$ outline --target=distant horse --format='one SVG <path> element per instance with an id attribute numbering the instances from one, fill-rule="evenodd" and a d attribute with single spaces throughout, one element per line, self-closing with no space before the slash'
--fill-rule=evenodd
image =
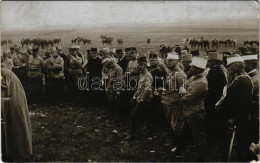
<path id="1" fill-rule="evenodd" d="M 151 40 L 149 37 L 147 40 L 147 44 L 150 44 Z"/>
<path id="2" fill-rule="evenodd" d="M 167 46 L 163 44 L 159 46 L 161 47 L 160 50 L 161 58 L 164 59 L 166 58 L 168 53 L 173 51 L 173 48 L 169 46 Z"/>
<path id="3" fill-rule="evenodd" d="M 123 45 L 123 40 L 122 39 L 118 39 L 117 41 L 119 45 Z"/>
<path id="4" fill-rule="evenodd" d="M 91 40 L 87 39 L 85 39 L 83 40 L 84 46 L 86 44 L 91 45 Z"/>
<path id="5" fill-rule="evenodd" d="M 219 44 L 217 40 L 215 39 L 216 40 L 212 40 L 212 49 L 218 49 L 218 44 Z"/>
<path id="6" fill-rule="evenodd" d="M 105 45 L 112 45 L 113 38 L 111 37 L 109 37 L 105 39 L 102 39 L 102 44 Z"/>
<path id="7" fill-rule="evenodd" d="M 228 40 L 224 41 L 219 41 L 219 46 L 223 44 L 226 48 L 228 45 L 229 40 L 228 42 Z"/>
<path id="8" fill-rule="evenodd" d="M 243 42 L 244 46 L 249 45 L 252 47 L 255 43 L 258 47 L 259 45 L 259 41 L 250 41 L 248 40 Z"/>
<path id="9" fill-rule="evenodd" d="M 1 43 L 2 46 L 7 45 L 7 40 L 2 40 Z"/>

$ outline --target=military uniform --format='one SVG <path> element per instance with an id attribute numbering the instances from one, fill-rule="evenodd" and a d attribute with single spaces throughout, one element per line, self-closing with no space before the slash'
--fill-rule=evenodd
<path id="1" fill-rule="evenodd" d="M 76 55 L 75 57 L 71 55 L 69 55 L 68 60 L 68 66 L 69 78 L 68 91 L 70 95 L 74 98 L 76 97 L 79 92 L 78 82 L 80 77 L 83 75 L 82 68 L 82 58 Z"/>
<path id="2" fill-rule="evenodd" d="M 251 135 L 252 135 L 251 141 L 255 143 L 258 143 L 259 141 L 259 72 L 255 69 L 248 73 L 252 81 L 253 85 L 253 92 L 251 101 L 250 110 L 251 125 L 250 127 L 252 128 L 250 134 Z"/>
<path id="3" fill-rule="evenodd" d="M 13 58 L 13 71 L 17 76 L 21 82 L 24 88 L 26 87 L 27 81 L 27 68 L 26 70 L 27 64 L 27 58 L 23 55 L 25 54 L 19 53 L 14 53 Z"/>
<path id="4" fill-rule="evenodd" d="M 181 101 L 183 105 L 183 113 L 187 123 L 191 131 L 193 138 L 194 142 L 198 145 L 202 145 L 205 144 L 205 140 L 204 119 L 205 115 L 204 102 L 204 97 L 207 92 L 208 88 L 208 84 L 207 80 L 203 74 L 199 74 L 191 77 L 187 82 L 185 86 L 187 90 L 187 92 L 182 96 Z"/>
<path id="5" fill-rule="evenodd" d="M 48 95 L 50 99 L 49 101 L 54 103 L 61 102 L 62 95 L 64 88 L 64 79 L 63 81 L 64 73 L 64 60 L 59 56 L 51 56 L 47 61 L 47 66 L 49 74 L 49 80 L 48 85 L 50 93 L 49 95 Z"/>
<path id="6" fill-rule="evenodd" d="M 221 126 L 219 123 L 223 121 L 215 114 L 215 105 L 220 99 L 223 93 L 224 88 L 227 84 L 227 79 L 224 71 L 222 70 L 221 65 L 216 65 L 216 66 L 209 70 L 209 72 L 206 78 L 207 78 L 208 84 L 208 90 L 206 95 L 204 99 L 204 102 L 206 114 L 206 124 L 207 132 L 210 140 L 211 138 L 215 143 L 220 138 L 222 133 L 221 132 L 219 127 Z"/>
<path id="7" fill-rule="evenodd" d="M 31 101 L 32 102 L 39 102 L 41 94 L 42 88 L 43 88 L 42 73 L 42 69 L 44 68 L 45 64 L 43 59 L 39 56 L 33 57 L 35 56 L 29 56 L 28 74 L 29 82 L 29 86 L 31 87 L 28 87 L 29 98 Z"/>
<path id="8" fill-rule="evenodd" d="M 249 76 L 247 75 L 241 74 L 234 79 L 227 90 L 227 94 L 225 99 L 223 103 L 222 102 L 223 112 L 222 112 L 226 119 L 233 119 L 235 124 L 237 128 L 236 136 L 237 144 L 237 153 L 239 161 L 248 161 L 247 159 L 248 149 L 250 145 L 249 135 L 249 116 L 250 110 L 249 108 L 251 103 L 253 88 L 252 82 Z"/>
<path id="9" fill-rule="evenodd" d="M 135 135 L 136 129 L 136 124 L 139 119 L 140 119 L 142 114 L 143 114 L 142 119 L 144 119 L 146 122 L 149 128 L 151 128 L 151 114 L 150 116 L 151 110 L 150 111 L 151 105 L 151 103 L 150 103 L 153 97 L 152 90 L 152 85 L 153 79 L 151 74 L 148 71 L 143 74 L 140 74 L 140 78 L 138 82 L 138 87 L 133 97 L 138 101 L 138 100 L 142 100 L 142 102 L 136 104 L 136 105 L 132 111 L 130 117 L 131 126 L 130 130 L 130 134 L 133 136 Z"/>
<path id="10" fill-rule="evenodd" d="M 128 61 L 126 57 L 124 55 L 123 58 L 119 59 L 117 64 L 122 68 L 123 72 L 125 72 L 127 68 L 128 64 Z"/>
<path id="11" fill-rule="evenodd" d="M 162 93 L 162 100 L 161 100 L 163 105 L 166 119 L 168 124 L 168 129 L 167 127 L 168 132 L 171 132 L 173 126 L 174 131 L 178 129 L 174 127 L 177 127 L 179 122 L 178 119 L 172 119 L 172 116 L 176 117 L 175 116 L 179 110 L 180 105 L 180 101 L 181 97 L 179 93 L 179 89 L 185 82 L 187 78 L 186 79 L 186 74 L 176 66 L 175 67 L 173 70 L 169 70 L 168 68 L 168 73 L 166 81 L 166 88 Z M 174 122 L 171 121 L 173 120 Z M 171 125 L 172 123 L 172 127 Z"/>

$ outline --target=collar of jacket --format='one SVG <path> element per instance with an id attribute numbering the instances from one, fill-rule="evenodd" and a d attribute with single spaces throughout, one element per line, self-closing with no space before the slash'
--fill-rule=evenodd
<path id="1" fill-rule="evenodd" d="M 257 70 L 255 69 L 251 70 L 253 71 L 248 72 L 248 75 L 251 77 L 256 75 L 257 74 Z"/>
<path id="2" fill-rule="evenodd" d="M 194 79 L 202 78 L 204 76 L 203 73 L 199 73 L 201 74 L 196 74 L 198 75 L 194 76 L 193 80 Z"/>

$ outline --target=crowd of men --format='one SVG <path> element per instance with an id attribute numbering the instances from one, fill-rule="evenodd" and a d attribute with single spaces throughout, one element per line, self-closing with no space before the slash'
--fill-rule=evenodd
<path id="1" fill-rule="evenodd" d="M 187 47 L 183 50 L 179 46 L 166 54 L 159 53 L 155 50 L 151 50 L 147 53 L 139 54 L 135 47 L 129 47 L 124 50 L 107 48 L 100 49 L 92 48 L 88 50 L 86 56 L 80 51 L 80 47 L 72 45 L 69 49 L 69 55 L 63 54 L 61 46 L 53 47 L 45 51 L 44 59 L 38 55 L 39 47 L 28 47 L 27 52 L 22 52 L 18 44 L 8 50 L 3 51 L 2 58 L 2 66 L 12 70 L 20 80 L 25 90 L 29 104 L 39 104 L 42 100 L 46 100 L 53 105 L 61 105 L 66 101 L 79 102 L 96 105 L 100 104 L 105 97 L 108 101 L 109 117 L 117 116 L 122 119 L 130 119 L 128 134 L 125 139 L 134 140 L 140 119 L 145 123 L 142 130 L 146 129 L 152 134 L 159 123 L 164 126 L 168 136 L 164 145 L 176 147 L 176 155 L 180 156 L 188 148 L 198 152 L 198 158 L 203 159 L 203 151 L 206 145 L 213 144 L 223 149 L 223 155 L 228 158 L 231 134 L 236 129 L 236 141 L 237 161 L 250 161 L 250 155 L 249 148 L 251 143 L 259 143 L 259 88 L 258 53 L 248 53 L 242 54 L 238 51 L 229 55 L 216 52 L 210 52 L 205 56 L 193 56 Z M 44 92 L 47 99 L 42 99 Z"/>

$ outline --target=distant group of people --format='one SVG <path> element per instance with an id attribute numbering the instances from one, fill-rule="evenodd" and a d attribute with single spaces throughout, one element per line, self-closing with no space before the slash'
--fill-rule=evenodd
<path id="1" fill-rule="evenodd" d="M 2 59 L 2 67 L 13 71 L 21 82 L 28 98 L 29 104 L 40 104 L 44 92 L 48 102 L 54 105 L 61 105 L 66 101 L 97 105 L 107 100 L 109 111 L 108 117 L 123 119 L 129 119 L 129 130 L 125 140 L 135 140 L 140 119 L 144 122 L 143 130 L 148 130 L 151 135 L 157 127 L 164 127 L 168 135 L 164 145 L 176 147 L 175 154 L 179 156 L 189 148 L 198 152 L 198 160 L 203 161 L 203 151 L 206 145 L 211 144 L 219 146 L 224 153 L 223 157 L 227 157 L 231 137 L 230 133 L 236 128 L 236 141 L 237 161 L 250 161 L 249 147 L 252 142 L 257 144 L 259 140 L 259 90 L 258 53 L 248 53 L 242 54 L 238 51 L 228 55 L 217 52 L 210 52 L 205 56 L 195 56 L 191 54 L 187 46 L 184 51 L 179 45 L 166 54 L 159 53 L 155 50 L 139 54 L 136 46 L 123 49 L 113 49 L 108 47 L 103 49 L 91 48 L 85 55 L 80 51 L 80 47 L 72 45 L 69 49 L 69 55 L 63 54 L 61 46 L 53 47 L 45 51 L 45 57 L 39 57 L 39 47 L 29 47 L 26 53 L 22 53 L 18 44 L 3 52 Z"/>

